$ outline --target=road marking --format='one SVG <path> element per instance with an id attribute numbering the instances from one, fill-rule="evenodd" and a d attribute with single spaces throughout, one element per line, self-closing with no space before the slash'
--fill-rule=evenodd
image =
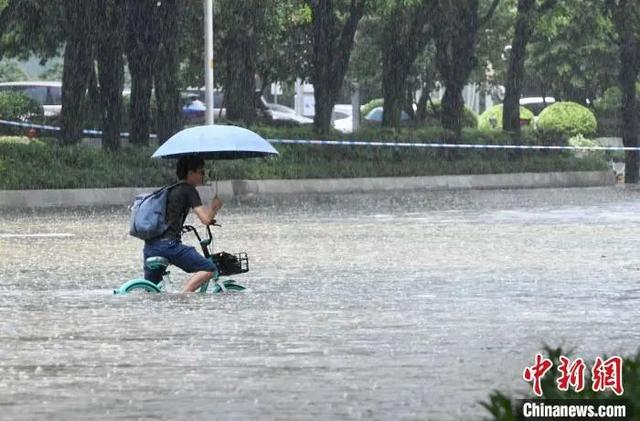
<path id="1" fill-rule="evenodd" d="M 0 233 L 0 238 L 66 238 L 73 237 L 75 234 L 65 233 L 51 233 L 29 234 L 4 234 Z"/>

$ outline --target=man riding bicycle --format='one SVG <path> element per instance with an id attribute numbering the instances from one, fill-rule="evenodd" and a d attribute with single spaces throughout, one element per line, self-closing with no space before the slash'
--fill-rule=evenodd
<path id="1" fill-rule="evenodd" d="M 177 162 L 176 173 L 179 183 L 172 187 L 167 197 L 166 218 L 169 228 L 159 237 L 145 241 L 143 263 L 150 256 L 160 256 L 168 259 L 170 263 L 193 275 L 186 284 L 182 292 L 194 292 L 209 279 L 217 269 L 215 264 L 201 255 L 194 247 L 184 245 L 181 241 L 182 228 L 190 209 L 193 209 L 201 222 L 206 225 L 213 224 L 217 213 L 223 205 L 223 201 L 219 197 L 215 196 L 208 207 L 204 206 L 196 187 L 204 184 L 204 160 L 194 155 L 181 157 Z M 162 272 L 150 269 L 144 264 L 145 279 L 158 284 L 162 279 Z"/>

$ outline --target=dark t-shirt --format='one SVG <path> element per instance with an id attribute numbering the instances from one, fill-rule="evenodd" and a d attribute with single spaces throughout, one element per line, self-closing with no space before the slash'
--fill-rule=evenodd
<path id="1" fill-rule="evenodd" d="M 180 239 L 182 227 L 190 209 L 203 205 L 198 192 L 194 186 L 186 183 L 180 183 L 171 189 L 168 195 L 167 200 L 166 219 L 169 225 L 168 230 L 161 236 L 165 238 Z"/>

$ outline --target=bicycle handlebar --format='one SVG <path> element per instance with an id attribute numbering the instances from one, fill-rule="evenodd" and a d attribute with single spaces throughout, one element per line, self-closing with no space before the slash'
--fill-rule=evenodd
<path id="1" fill-rule="evenodd" d="M 199 242 L 203 241 L 202 240 L 197 229 L 194 226 L 190 225 L 184 225 L 182 228 L 182 232 L 185 233 L 189 232 L 193 232 Z M 209 241 L 210 240 L 212 239 L 211 226 L 223 227 L 219 224 L 218 224 L 216 220 L 214 219 L 211 224 L 206 225 L 206 229 Z"/>

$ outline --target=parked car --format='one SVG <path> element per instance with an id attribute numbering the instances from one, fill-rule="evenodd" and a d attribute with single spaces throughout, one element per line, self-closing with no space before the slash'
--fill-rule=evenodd
<path id="1" fill-rule="evenodd" d="M 378 123 L 383 121 L 383 115 L 384 111 L 382 105 L 371 110 L 364 118 L 366 120 L 370 122 L 374 122 Z M 402 110 L 400 119 L 403 121 L 410 120 L 411 117 L 404 111 Z"/>
<path id="2" fill-rule="evenodd" d="M 313 119 L 308 117 L 302 116 L 297 114 L 294 109 L 280 104 L 266 103 L 273 116 L 273 120 L 278 123 L 298 125 L 313 124 Z M 352 133 L 352 104 L 335 104 L 332 116 L 334 130 L 335 129 L 344 133 Z"/>
<path id="3" fill-rule="evenodd" d="M 61 113 L 62 105 L 62 83 L 49 81 L 27 81 L 23 82 L 8 82 L 0 83 L 0 92 L 20 92 L 42 105 L 45 117 L 57 116 Z"/>
<path id="4" fill-rule="evenodd" d="M 335 104 L 333 112 L 333 127 L 337 130 L 343 133 L 352 133 L 353 128 L 352 104 Z"/>
<path id="5" fill-rule="evenodd" d="M 194 123 L 204 123 L 205 120 L 206 104 L 205 92 L 204 88 L 189 88 L 181 93 L 181 96 L 183 105 L 182 110 L 182 116 L 188 121 Z M 226 117 L 226 109 L 223 107 L 224 103 L 224 93 L 219 91 L 214 91 L 214 118 L 217 119 Z"/>
<path id="6" fill-rule="evenodd" d="M 266 106 L 270 112 L 270 121 L 266 121 L 279 125 L 289 125 L 296 126 L 309 124 L 313 124 L 313 119 L 299 115 L 291 108 L 280 104 L 266 103 Z"/>
<path id="7" fill-rule="evenodd" d="M 556 102 L 554 97 L 526 97 L 524 98 L 520 98 L 519 102 L 521 106 L 524 106 L 532 112 L 533 112 L 534 116 L 538 116 L 543 109 L 552 104 Z"/>

